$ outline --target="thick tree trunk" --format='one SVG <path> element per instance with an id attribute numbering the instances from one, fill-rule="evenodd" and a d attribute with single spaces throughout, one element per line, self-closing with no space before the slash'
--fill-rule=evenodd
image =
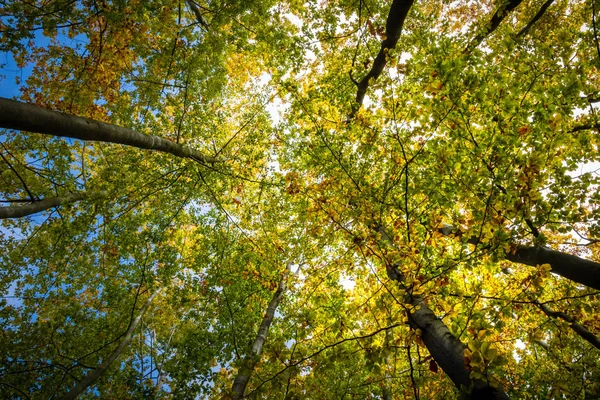
<path id="1" fill-rule="evenodd" d="M 544 264 L 550 264 L 552 268 L 550 271 L 580 284 L 600 290 L 600 263 L 595 262 L 544 247 L 540 247 L 518 246 L 514 252 L 506 255 L 507 260 L 517 263 L 533 266 Z"/>
<path id="2" fill-rule="evenodd" d="M 356 98 L 357 105 L 351 116 L 352 118 L 362 104 L 368 88 L 371 82 L 376 80 L 381 74 L 387 62 L 387 53 L 389 49 L 395 48 L 400 37 L 403 25 L 407 15 L 414 1 L 415 0 L 394 0 L 390 8 L 386 24 L 385 39 L 382 41 L 380 50 L 374 61 L 370 70 L 357 85 L 358 87 Z"/>
<path id="3" fill-rule="evenodd" d="M 470 372 L 465 364 L 464 353 L 465 346 L 462 342 L 452 335 L 442 320 L 437 317 L 428 307 L 420 296 L 413 296 L 411 304 L 420 308 L 409 315 L 409 324 L 412 328 L 421 330 L 421 339 L 436 362 L 458 388 L 470 388 L 472 384 L 473 390 L 470 392 L 469 399 L 508 399 L 508 397 L 503 391 L 492 386 L 487 382 L 480 380 L 470 378 Z"/>
<path id="4" fill-rule="evenodd" d="M 156 296 L 160 293 L 161 289 L 157 289 L 148 299 L 140 311 L 138 315 L 131 323 L 125 335 L 117 347 L 100 365 L 87 375 L 71 390 L 67 394 L 60 398 L 60 400 L 70 400 L 74 399 L 82 393 L 98 379 L 122 353 L 132 339 L 134 332 L 137 328 L 143 316 Z"/>
<path id="5" fill-rule="evenodd" d="M 554 311 L 550 309 L 547 305 L 541 303 L 537 303 L 538 307 L 548 316 L 552 318 L 560 318 L 568 322 L 570 328 L 585 340 L 600 350 L 600 339 L 592 333 L 584 326 L 577 323 L 574 318 L 562 312 L 558 311 Z"/>
<path id="6" fill-rule="evenodd" d="M 517 263 L 532 266 L 548 264 L 552 267 L 551 272 L 583 285 L 600 290 L 600 263 L 592 261 L 545 247 L 524 246 L 520 245 L 515 247 L 512 252 L 505 255 L 507 260 Z M 443 234 L 448 235 L 453 234 L 459 237 L 465 236 L 462 232 L 449 225 L 447 225 L 437 231 Z M 465 241 L 468 243 L 476 245 L 481 244 L 478 237 L 472 236 Z"/>
<path id="7" fill-rule="evenodd" d="M 190 158 L 201 163 L 214 163 L 219 161 L 213 157 L 207 156 L 196 150 L 156 136 L 147 135 L 133 130 L 102 122 L 90 119 L 48 110 L 34 105 L 0 97 L 0 128 L 14 129 L 55 136 L 66 137 L 89 141 L 96 141 L 120 144 L 146 149 L 164 152 L 183 158 Z"/>
<path id="8" fill-rule="evenodd" d="M 280 281 L 277 289 L 272 298 L 259 328 L 258 333 L 249 354 L 245 356 L 241 366 L 235 379 L 232 386 L 232 399 L 240 399 L 244 397 L 246 387 L 254 370 L 256 364 L 259 360 L 262 353 L 263 346 L 266 340 L 269 329 L 274 317 L 275 312 L 283 296 L 287 286 L 287 280 L 291 267 L 291 263 L 288 263 L 287 268 Z"/>
<path id="9" fill-rule="evenodd" d="M 90 196 L 86 192 L 82 193 L 77 193 L 64 196 L 48 198 L 25 205 L 17 206 L 0 207 L 0 219 L 18 218 L 34 214 L 55 207 L 65 204 L 71 203 L 88 198 L 93 198 L 102 195 L 97 193 Z"/>
<path id="10" fill-rule="evenodd" d="M 442 369 L 459 389 L 473 388 L 468 397 L 473 400 L 486 399 L 509 399 L 503 391 L 492 386 L 487 382 L 476 379 L 471 379 L 464 357 L 465 345 L 451 333 L 442 320 L 437 317 L 424 301 L 422 297 L 407 294 L 405 300 L 417 309 L 409 315 L 409 326 L 414 329 L 419 329 L 421 333 L 421 338 L 434 360 Z M 402 275 L 394 266 L 387 266 L 387 273 L 389 278 L 403 285 Z"/>

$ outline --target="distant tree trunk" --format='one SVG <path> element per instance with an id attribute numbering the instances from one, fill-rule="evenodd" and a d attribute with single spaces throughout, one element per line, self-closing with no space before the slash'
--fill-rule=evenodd
<path id="1" fill-rule="evenodd" d="M 414 329 L 419 329 L 421 333 L 421 338 L 433 358 L 455 385 L 458 389 L 474 387 L 468 398 L 473 400 L 486 399 L 494 400 L 509 399 L 503 391 L 492 386 L 487 382 L 477 379 L 472 379 L 465 363 L 464 354 L 465 346 L 460 340 L 453 336 L 442 320 L 437 317 L 427 305 L 421 296 L 414 296 L 407 293 L 405 300 L 417 309 L 409 315 L 409 326 Z M 387 273 L 389 278 L 396 281 L 402 286 L 404 285 L 401 273 L 394 266 L 387 266 Z"/>
<path id="2" fill-rule="evenodd" d="M 541 7 L 537 14 L 526 24 L 526 26 L 521 29 L 517 35 L 517 37 L 521 38 L 525 36 L 530 30 L 535 23 L 543 16 L 546 11 L 555 0 L 547 0 Z"/>
<path id="3" fill-rule="evenodd" d="M 95 193 L 90 195 L 90 194 L 84 192 L 80 193 L 76 193 L 68 195 L 43 199 L 29 204 L 17 206 L 0 207 L 0 219 L 18 218 L 34 214 L 55 207 L 65 204 L 71 203 L 88 198 L 92 198 L 100 196 L 102 194 Z"/>
<path id="4" fill-rule="evenodd" d="M 600 339 L 586 328 L 586 327 L 576 322 L 574 318 L 562 312 L 558 311 L 554 311 L 550 309 L 547 305 L 540 303 L 536 303 L 541 310 L 549 317 L 554 318 L 559 318 L 564 320 L 569 323 L 569 327 L 580 336 L 585 340 L 600 350 Z"/>
<path id="5" fill-rule="evenodd" d="M 479 32 L 468 45 L 464 52 L 468 53 L 475 49 L 478 45 L 482 43 L 485 38 L 493 33 L 499 26 L 506 16 L 520 4 L 523 0 L 511 0 L 507 1 L 500 1 L 501 6 L 495 12 L 487 26 Z"/>
<path id="6" fill-rule="evenodd" d="M 96 141 L 120 144 L 146 149 L 164 152 L 183 158 L 189 158 L 202 163 L 214 163 L 219 161 L 215 158 L 205 155 L 198 151 L 160 137 L 148 135 L 129 129 L 90 119 L 48 110 L 34 105 L 0 97 L 0 128 L 14 129 L 55 136 L 66 137 L 89 141 Z"/>
<path id="7" fill-rule="evenodd" d="M 160 293 L 161 289 L 158 289 L 150 296 L 140 311 L 138 315 L 131 323 L 123 338 L 117 347 L 113 351 L 100 365 L 87 375 L 72 389 L 59 400 L 70 400 L 74 399 L 82 393 L 96 381 L 110 366 L 121 354 L 126 347 L 131 342 L 134 332 L 137 328 L 143 316 L 156 296 Z"/>
<path id="8" fill-rule="evenodd" d="M 288 263 L 286 270 L 279 283 L 278 287 L 269 304 L 260 326 L 255 340 L 252 346 L 250 353 L 244 357 L 242 364 L 234 381 L 232 387 L 232 399 L 240 399 L 244 397 L 246 387 L 254 370 L 255 365 L 259 361 L 262 350 L 267 337 L 268 331 L 273 320 L 275 312 L 283 296 L 287 286 L 287 280 L 291 267 L 291 263 Z"/>
<path id="9" fill-rule="evenodd" d="M 387 368 L 384 375 L 384 382 L 382 390 L 382 394 L 383 400 L 393 400 L 393 397 L 391 389 L 390 390 L 392 376 Z M 385 347 L 388 348 L 390 347 L 390 329 L 385 330 Z M 385 358 L 385 362 L 389 364 L 392 362 L 390 354 Z"/>

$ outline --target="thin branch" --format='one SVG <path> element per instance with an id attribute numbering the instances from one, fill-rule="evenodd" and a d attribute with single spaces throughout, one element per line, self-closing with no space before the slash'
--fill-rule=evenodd
<path id="1" fill-rule="evenodd" d="M 309 360 L 326 350 L 337 346 L 343 343 L 367 338 L 374 336 L 383 331 L 403 325 L 402 323 L 397 323 L 392 325 L 381 328 L 371 333 L 365 335 L 352 337 L 353 338 L 345 338 L 334 343 L 325 346 L 309 355 L 287 365 L 287 366 L 259 384 L 254 390 L 246 395 L 246 397 L 250 397 L 256 392 L 263 386 L 267 383 L 273 380 L 280 375 L 289 369 L 297 366 L 308 360 Z"/>
<path id="2" fill-rule="evenodd" d="M 24 180 L 20 175 L 14 168 L 12 165 L 6 158 L 2 152 L 0 152 L 1 157 L 11 170 L 17 177 L 21 182 L 24 187 L 25 190 L 28 194 L 31 201 L 34 201 L 38 198 L 34 196 L 30 190 L 28 186 Z M 2 144 L 2 148 L 3 146 L 4 150 L 8 152 L 3 142 Z"/>

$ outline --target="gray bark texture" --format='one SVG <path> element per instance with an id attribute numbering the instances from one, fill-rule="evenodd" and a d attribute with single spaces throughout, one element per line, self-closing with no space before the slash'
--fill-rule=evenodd
<path id="1" fill-rule="evenodd" d="M 464 353 L 465 345 L 451 333 L 442 320 L 436 316 L 423 300 L 422 296 L 415 296 L 407 293 L 404 301 L 419 309 L 410 313 L 408 317 L 410 328 L 421 330 L 421 339 L 435 361 L 459 389 L 472 389 L 466 398 L 470 400 L 481 400 L 485 399 L 496 400 L 507 400 L 508 396 L 500 389 L 494 387 L 484 381 L 470 378 L 470 373 L 465 362 Z M 386 271 L 389 278 L 404 288 L 404 278 L 401 272 L 395 266 L 387 265 Z"/>
<path id="2" fill-rule="evenodd" d="M 451 333 L 441 319 L 439 319 L 425 303 L 421 296 L 411 296 L 411 305 L 421 307 L 409 315 L 409 324 L 412 329 L 421 329 L 421 339 L 436 362 L 458 388 L 473 388 L 467 398 L 472 400 L 487 399 L 493 400 L 508 399 L 508 397 L 503 391 L 492 386 L 488 382 L 470 378 L 470 372 L 467 368 L 464 357 L 464 344 Z"/>
<path id="3" fill-rule="evenodd" d="M 509 253 L 505 255 L 506 259 L 512 262 L 531 266 L 535 266 L 543 264 L 550 264 L 552 272 L 579 284 L 600 290 L 600 263 L 589 260 L 545 247 L 526 246 L 518 245 Z M 437 231 L 447 236 L 453 234 L 460 238 L 465 235 L 451 225 L 447 225 Z M 475 245 L 481 244 L 478 237 L 473 236 L 466 239 L 466 242 Z"/>
<path id="4" fill-rule="evenodd" d="M 244 397 L 246 387 L 254 370 L 256 364 L 259 360 L 262 352 L 263 346 L 266 341 L 268 331 L 273 320 L 275 312 L 286 290 L 288 277 L 291 267 L 291 263 L 288 263 L 287 268 L 280 281 L 278 287 L 271 300 L 260 326 L 256 337 L 249 354 L 244 357 L 242 364 L 234 381 L 232 387 L 232 399 L 240 399 Z"/>
<path id="5" fill-rule="evenodd" d="M 514 253 L 510 253 L 505 256 L 507 260 L 517 263 L 533 266 L 544 264 L 550 264 L 552 268 L 551 272 L 555 273 L 568 279 L 586 286 L 600 290 L 600 263 L 595 262 L 545 247 L 540 247 L 518 246 Z"/>
<path id="6" fill-rule="evenodd" d="M 129 327 L 120 343 L 106 359 L 96 368 L 87 375 L 72 389 L 59 400 L 71 400 L 76 398 L 93 384 L 110 366 L 121 354 L 131 341 L 134 333 L 138 326 L 143 316 L 156 296 L 160 293 L 161 289 L 157 289 L 148 299 L 140 311 L 137 317 L 131 322 Z"/>
<path id="7" fill-rule="evenodd" d="M 88 141 L 106 142 L 126 145 L 143 149 L 154 150 L 167 153 L 184 158 L 189 158 L 202 163 L 214 163 L 219 161 L 215 158 L 207 156 L 196 150 L 156 136 L 147 135 L 130 129 L 90 119 L 48 110 L 34 105 L 0 97 L 0 128 L 13 129 L 55 136 L 66 137 Z"/>
<path id="8" fill-rule="evenodd" d="M 76 193 L 65 196 L 55 197 L 43 199 L 29 204 L 17 206 L 0 207 L 0 219 L 19 218 L 34 214 L 51 208 L 81 200 L 87 197 L 87 193 Z"/>

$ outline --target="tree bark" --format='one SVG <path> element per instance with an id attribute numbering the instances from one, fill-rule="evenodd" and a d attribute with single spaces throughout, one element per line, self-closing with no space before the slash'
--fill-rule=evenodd
<path id="1" fill-rule="evenodd" d="M 538 12 L 526 25 L 526 26 L 521 29 L 517 35 L 517 37 L 521 38 L 525 36 L 529 31 L 534 24 L 543 16 L 546 11 L 555 0 L 547 0 L 542 6 Z"/>
<path id="2" fill-rule="evenodd" d="M 195 16 L 199 24 L 208 30 L 208 25 L 206 21 L 204 19 L 198 7 L 194 1 L 192 0 L 187 0 L 187 4 L 191 9 Z"/>
<path id="3" fill-rule="evenodd" d="M 138 315 L 131 323 L 125 335 L 117 347 L 113 351 L 100 365 L 87 375 L 72 389 L 59 400 L 70 400 L 74 399 L 82 393 L 96 381 L 110 366 L 121 354 L 132 339 L 134 332 L 137 328 L 143 316 L 156 296 L 160 293 L 161 289 L 158 289 L 150 296 L 140 311 Z"/>
<path id="4" fill-rule="evenodd" d="M 600 263 L 592 261 L 579 257 L 545 247 L 524 246 L 518 245 L 510 252 L 505 255 L 506 259 L 512 262 L 532 266 L 547 264 L 551 265 L 551 272 L 583 285 L 600 290 Z M 460 238 L 465 235 L 451 225 L 447 225 L 437 231 L 447 236 L 453 234 Z M 478 237 L 473 236 L 465 240 L 466 242 L 475 245 L 481 244 Z"/>
<path id="5" fill-rule="evenodd" d="M 34 214 L 64 204 L 72 203 L 90 197 L 97 197 L 95 196 L 88 196 L 88 193 L 83 192 L 81 193 L 77 193 L 64 196 L 48 198 L 25 205 L 17 206 L 0 207 L 0 219 L 18 218 Z"/>
<path id="6" fill-rule="evenodd" d="M 600 340 L 597 336 L 592 333 L 584 326 L 577 323 L 574 318 L 562 312 L 558 311 L 554 311 L 550 309 L 547 305 L 541 303 L 537 303 L 538 307 L 548 316 L 552 318 L 560 318 L 568 322 L 570 328 L 585 340 L 587 341 L 595 347 L 600 349 Z"/>
<path id="7" fill-rule="evenodd" d="M 207 156 L 196 150 L 156 136 L 148 135 L 126 128 L 90 119 L 48 110 L 34 105 L 0 97 L 0 128 L 14 129 L 55 136 L 66 137 L 89 141 L 99 141 L 126 145 L 143 149 L 160 151 L 184 158 L 189 158 L 202 163 L 214 163 L 219 161 L 215 158 Z"/>
<path id="8" fill-rule="evenodd" d="M 485 38 L 493 33 L 499 26 L 506 16 L 520 4 L 523 0 L 510 0 L 508 1 L 502 1 L 503 5 L 498 8 L 492 17 L 488 24 L 489 28 L 483 30 L 478 34 L 473 39 L 468 45 L 464 52 L 465 53 L 469 53 L 482 43 Z"/>
<path id="9" fill-rule="evenodd" d="M 551 272 L 555 273 L 568 279 L 586 286 L 600 290 L 600 263 L 595 262 L 544 247 L 540 247 L 518 246 L 514 252 L 506 255 L 507 260 L 517 263 L 533 266 L 544 264 L 550 264 L 552 268 Z"/>
<path id="10" fill-rule="evenodd" d="M 362 104 L 371 80 L 376 80 L 381 74 L 387 62 L 387 53 L 389 49 L 394 49 L 400 37 L 403 25 L 407 15 L 414 1 L 415 0 L 394 0 L 391 6 L 386 23 L 385 39 L 382 41 L 380 50 L 374 61 L 370 70 L 357 85 L 358 87 L 356 98 L 356 106 L 351 114 L 350 119 L 354 116 Z"/>
<path id="11" fill-rule="evenodd" d="M 268 331 L 273 320 L 275 312 L 283 296 L 287 286 L 287 280 L 291 267 L 291 263 L 288 263 L 286 270 L 280 281 L 277 289 L 272 298 L 259 328 L 258 333 L 250 351 L 243 359 L 242 364 L 234 381 L 232 387 L 232 399 L 240 399 L 244 397 L 246 387 L 254 370 L 255 365 L 259 361 L 262 350 L 267 337 Z"/>
<path id="12" fill-rule="evenodd" d="M 489 383 L 482 380 L 470 378 L 470 372 L 465 364 L 464 353 L 465 346 L 460 340 L 453 336 L 441 319 L 438 318 L 428 307 L 423 300 L 421 296 L 411 296 L 411 304 L 419 309 L 409 315 L 409 324 L 412 328 L 421 330 L 421 338 L 433 358 L 442 369 L 459 389 L 464 388 L 473 388 L 467 399 L 508 399 L 508 397 L 503 391 L 492 386 Z"/>
<path id="13" fill-rule="evenodd" d="M 407 292 L 405 301 L 412 305 L 416 311 L 409 313 L 408 319 L 410 328 L 421 330 L 421 339 L 437 364 L 460 390 L 472 388 L 467 398 L 473 400 L 486 399 L 497 400 L 505 400 L 509 398 L 503 391 L 492 386 L 487 382 L 477 379 L 471 379 L 464 357 L 465 345 L 451 333 L 442 320 L 437 317 L 424 301 L 422 296 L 414 296 Z M 402 274 L 393 266 L 386 266 L 387 274 L 390 279 L 396 281 L 402 286 L 404 285 Z"/>

